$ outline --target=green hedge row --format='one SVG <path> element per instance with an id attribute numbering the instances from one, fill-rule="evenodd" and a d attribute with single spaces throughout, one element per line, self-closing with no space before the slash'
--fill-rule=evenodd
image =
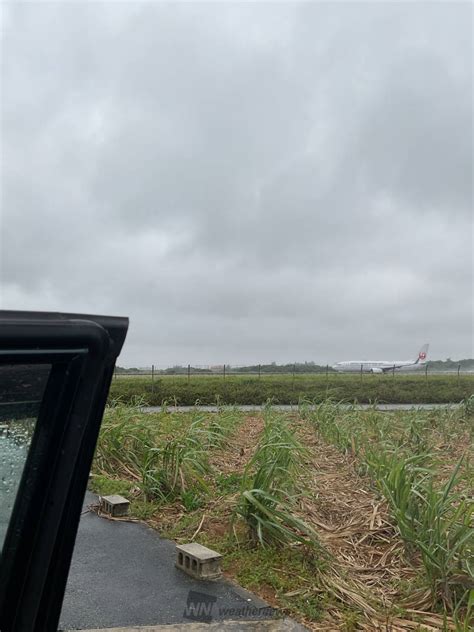
<path id="1" fill-rule="evenodd" d="M 119 398 L 126 402 L 130 402 L 137 397 L 141 397 L 151 405 L 173 404 L 184 405 L 193 405 L 198 402 L 203 405 L 210 405 L 219 401 L 224 404 L 250 404 L 261 405 L 270 399 L 277 404 L 294 404 L 303 398 L 318 402 L 330 397 L 340 400 L 355 401 L 361 403 L 370 403 L 376 401 L 380 403 L 451 403 L 461 401 L 474 393 L 474 376 L 432 376 L 416 375 L 412 376 L 400 375 L 336 375 L 330 375 L 319 375 L 243 377 L 239 376 L 218 377 L 192 376 L 189 381 L 184 377 L 158 377 L 152 382 L 151 377 L 115 377 L 112 383 L 110 394 L 111 399 Z"/>

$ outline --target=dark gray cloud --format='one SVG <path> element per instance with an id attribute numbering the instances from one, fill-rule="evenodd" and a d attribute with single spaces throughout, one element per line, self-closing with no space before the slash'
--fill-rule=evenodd
<path id="1" fill-rule="evenodd" d="M 132 320 L 122 364 L 204 363 L 310 359 L 322 362 L 368 355 L 408 355 L 430 340 L 434 357 L 473 356 L 472 163 L 472 6 L 468 3 L 399 3 L 171 4 L 162 3 L 2 4 L 1 133 L 2 142 L 1 307 L 126 314 Z"/>

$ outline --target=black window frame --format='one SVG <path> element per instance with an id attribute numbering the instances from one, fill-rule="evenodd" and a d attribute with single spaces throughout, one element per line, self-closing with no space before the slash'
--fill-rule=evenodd
<path id="1" fill-rule="evenodd" d="M 128 319 L 122 318 L 71 314 L 12 312 L 0 311 L 0 364 L 52 364 L 2 550 L 0 569 L 0 628 L 3 632 L 56 630 L 58 622 L 84 496 L 99 430 L 116 359 L 122 347 L 128 327 Z"/>

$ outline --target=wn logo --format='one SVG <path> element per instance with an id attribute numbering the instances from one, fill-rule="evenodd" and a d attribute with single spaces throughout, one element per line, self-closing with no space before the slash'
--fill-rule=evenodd
<path id="1" fill-rule="evenodd" d="M 191 590 L 188 594 L 187 600 L 183 616 L 187 619 L 200 622 L 210 623 L 212 620 L 212 613 L 214 605 L 217 600 L 217 597 L 196 591 Z"/>

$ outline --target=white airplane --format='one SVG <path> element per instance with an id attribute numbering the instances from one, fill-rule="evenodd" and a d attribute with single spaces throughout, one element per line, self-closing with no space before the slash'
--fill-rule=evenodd
<path id="1" fill-rule="evenodd" d="M 429 344 L 424 344 L 420 350 L 416 360 L 392 361 L 373 361 L 361 360 L 338 362 L 332 368 L 340 372 L 355 372 L 378 373 L 383 373 L 393 371 L 399 369 L 414 369 L 421 368 L 426 362 Z"/>

